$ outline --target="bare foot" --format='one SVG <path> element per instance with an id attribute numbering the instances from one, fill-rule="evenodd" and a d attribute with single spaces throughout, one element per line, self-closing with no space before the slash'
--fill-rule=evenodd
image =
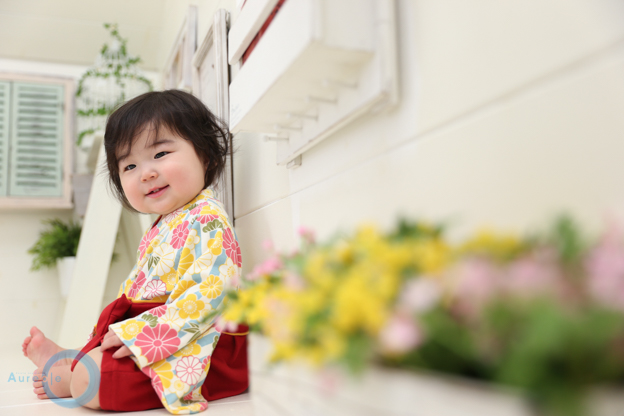
<path id="1" fill-rule="evenodd" d="M 49 399 L 43 386 L 44 380 L 53 394 L 58 398 L 62 398 L 71 397 L 70 387 L 72 374 L 70 365 L 61 365 L 49 370 L 49 374 L 42 375 L 43 367 L 38 368 L 33 375 L 33 382 L 34 392 L 39 399 Z"/>
<path id="2" fill-rule="evenodd" d="M 30 359 L 37 367 L 43 368 L 49 359 L 55 354 L 65 349 L 63 349 L 51 340 L 46 337 L 37 327 L 32 327 L 30 331 L 30 336 L 24 340 L 22 347 L 24 355 Z"/>

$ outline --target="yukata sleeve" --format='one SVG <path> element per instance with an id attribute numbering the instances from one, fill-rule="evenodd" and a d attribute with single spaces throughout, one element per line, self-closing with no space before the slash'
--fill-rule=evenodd
<path id="1" fill-rule="evenodd" d="M 239 277 L 240 251 L 232 230 L 223 219 L 216 218 L 210 221 L 203 222 L 198 219 L 189 220 L 189 235 L 185 237 L 184 247 L 179 247 L 175 255 L 176 282 L 165 304 L 150 310 L 139 317 L 114 324 L 110 326 L 135 356 L 137 364 L 141 369 L 170 356 L 200 338 L 212 330 L 216 316 L 212 316 L 211 312 L 220 306 L 224 299 L 226 291 Z M 204 347 L 203 352 L 211 354 L 215 344 Z M 171 245 L 176 245 L 175 240 L 171 240 Z"/>

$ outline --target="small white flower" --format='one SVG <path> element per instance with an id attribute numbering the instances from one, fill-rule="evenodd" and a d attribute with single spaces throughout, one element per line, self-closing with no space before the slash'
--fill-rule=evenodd
<path id="1" fill-rule="evenodd" d="M 187 237 L 184 247 L 186 247 L 192 250 L 194 249 L 195 245 L 199 243 L 200 242 L 200 238 L 197 233 L 196 229 L 191 229 Z"/>

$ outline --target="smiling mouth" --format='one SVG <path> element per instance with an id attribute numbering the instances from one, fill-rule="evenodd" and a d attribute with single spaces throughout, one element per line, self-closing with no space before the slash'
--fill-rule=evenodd
<path id="1" fill-rule="evenodd" d="M 168 186 L 169 185 L 160 188 L 157 188 L 151 191 L 146 195 L 149 196 L 157 194 L 161 191 L 167 188 Z"/>

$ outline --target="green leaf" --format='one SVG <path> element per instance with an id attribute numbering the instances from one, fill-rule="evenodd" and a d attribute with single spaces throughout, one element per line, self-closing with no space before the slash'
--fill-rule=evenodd
<path id="1" fill-rule="evenodd" d="M 190 323 L 189 326 L 190 326 L 189 328 L 185 328 L 183 329 L 184 331 L 189 333 L 196 334 L 200 331 L 198 324 L 192 323 Z"/>
<path id="2" fill-rule="evenodd" d="M 203 228 L 203 232 L 207 232 L 218 229 L 222 229 L 223 228 L 223 224 L 220 220 L 216 219 L 206 224 Z"/>
<path id="3" fill-rule="evenodd" d="M 150 327 L 154 328 L 157 324 L 158 319 L 156 316 L 149 314 L 145 313 L 140 317 L 148 323 Z"/>
<path id="4" fill-rule="evenodd" d="M 152 267 L 157 265 L 160 260 L 160 257 L 153 255 L 152 255 L 148 261 L 148 269 L 151 269 Z"/>

